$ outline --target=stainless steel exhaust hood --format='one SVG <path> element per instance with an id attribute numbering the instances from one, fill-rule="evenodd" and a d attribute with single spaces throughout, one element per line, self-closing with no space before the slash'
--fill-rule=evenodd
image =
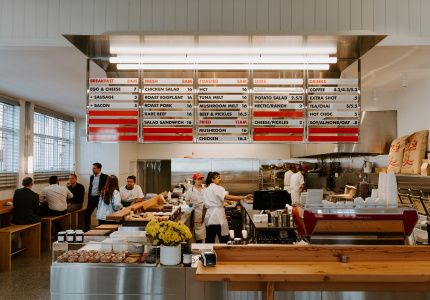
<path id="1" fill-rule="evenodd" d="M 328 156 L 341 154 L 350 155 L 370 155 L 387 154 L 389 151 L 390 145 L 393 139 L 397 138 L 397 111 L 393 110 L 388 111 L 362 111 L 361 117 L 360 136 L 359 143 L 337 144 L 330 143 L 324 144 L 321 143 L 317 144 L 293 144 L 290 149 L 291 153 L 291 157 L 295 158 Z"/>

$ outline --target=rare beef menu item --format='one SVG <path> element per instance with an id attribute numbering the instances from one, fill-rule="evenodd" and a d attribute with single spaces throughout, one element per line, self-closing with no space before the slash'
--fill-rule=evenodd
<path id="1" fill-rule="evenodd" d="M 304 108 L 305 110 L 304 100 L 303 79 L 299 78 L 253 78 L 254 87 L 253 104 L 253 142 L 304 142 Z"/>
<path id="2" fill-rule="evenodd" d="M 198 82 L 199 84 L 198 93 L 198 104 L 197 109 L 198 113 L 197 142 L 204 143 L 221 143 L 225 142 L 230 143 L 245 143 L 249 142 L 249 111 L 248 78 L 200 78 Z"/>
<path id="3" fill-rule="evenodd" d="M 310 78 L 308 81 L 308 105 L 307 109 L 308 121 L 308 142 L 333 142 L 337 143 L 348 142 L 359 142 L 360 109 L 358 79 L 348 79 Z"/>
<path id="4" fill-rule="evenodd" d="M 193 127 L 194 123 L 193 108 L 194 99 L 193 78 L 144 78 L 143 83 L 142 128 L 142 132 L 143 142 L 193 142 Z"/>
<path id="5" fill-rule="evenodd" d="M 89 141 L 100 141 L 119 142 L 123 141 L 138 142 L 138 112 L 139 90 L 139 78 L 90 78 L 88 92 L 87 122 L 88 138 Z"/>

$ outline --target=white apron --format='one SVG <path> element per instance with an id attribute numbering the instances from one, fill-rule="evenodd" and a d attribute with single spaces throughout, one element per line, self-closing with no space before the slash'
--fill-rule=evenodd
<path id="1" fill-rule="evenodd" d="M 203 215 L 203 210 L 204 206 L 203 199 L 203 192 L 204 190 L 199 191 L 193 187 L 187 191 L 185 196 L 187 200 L 191 200 L 192 206 L 193 204 L 194 214 L 194 231 L 195 239 L 198 240 L 204 240 L 206 237 L 206 228 L 204 222 L 200 223 L 202 221 Z"/>
<path id="2" fill-rule="evenodd" d="M 227 194 L 226 190 L 221 186 L 212 183 L 205 190 L 203 194 L 204 203 L 207 208 L 207 211 L 205 217 L 205 226 L 216 225 L 221 225 L 221 235 L 225 236 L 229 235 L 229 229 L 224 207 L 224 199 Z"/>
<path id="3" fill-rule="evenodd" d="M 218 207 L 212 207 L 208 208 L 206 213 L 205 220 L 205 224 L 209 224 L 206 226 L 213 225 L 221 225 L 221 235 L 224 236 L 229 235 L 229 229 L 224 206 L 220 206 Z"/>

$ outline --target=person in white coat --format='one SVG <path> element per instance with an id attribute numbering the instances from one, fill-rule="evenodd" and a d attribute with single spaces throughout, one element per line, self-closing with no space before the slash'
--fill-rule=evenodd
<path id="1" fill-rule="evenodd" d="M 189 188 L 185 194 L 185 199 L 187 203 L 191 203 L 194 210 L 194 234 L 196 242 L 199 243 L 204 242 L 206 237 L 206 229 L 204 224 L 203 213 L 204 208 L 203 195 L 204 190 L 203 183 L 204 176 L 200 173 L 195 173 L 192 178 L 193 178 L 194 184 L 191 188 Z"/>
<path id="2" fill-rule="evenodd" d="M 301 192 L 306 191 L 305 187 L 304 174 L 308 171 L 308 167 L 305 165 L 301 165 L 300 170 L 299 172 L 295 173 L 292 175 L 290 181 L 291 193 L 292 204 L 300 203 L 300 196 Z"/>
<path id="3" fill-rule="evenodd" d="M 245 196 L 237 196 L 229 195 L 227 191 L 220 185 L 221 181 L 221 175 L 217 172 L 209 172 L 206 179 L 206 183 L 207 187 L 204 191 L 203 196 L 206 211 L 204 211 L 204 219 L 206 227 L 206 243 L 215 243 L 215 239 L 217 235 L 220 243 L 227 243 L 229 239 L 229 229 L 224 207 L 224 201 L 226 200 L 239 201 L 243 199 L 251 199 L 253 195 L 249 194 Z"/>
<path id="4" fill-rule="evenodd" d="M 295 164 L 290 164 L 289 169 L 284 175 L 284 190 L 287 190 L 291 195 L 291 184 L 290 186 L 291 176 L 296 172 L 296 168 Z"/>

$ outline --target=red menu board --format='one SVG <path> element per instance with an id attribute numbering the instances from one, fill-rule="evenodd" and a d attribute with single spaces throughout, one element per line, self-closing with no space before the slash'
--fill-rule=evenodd
<path id="1" fill-rule="evenodd" d="M 193 78 L 143 78 L 142 115 L 142 138 L 143 142 L 193 142 L 193 107 L 194 99 Z"/>
<path id="2" fill-rule="evenodd" d="M 88 141 L 116 142 L 123 141 L 138 142 L 138 122 L 139 78 L 89 78 L 87 117 L 87 121 Z"/>
<path id="3" fill-rule="evenodd" d="M 299 78 L 295 79 L 285 78 L 253 78 L 254 87 L 253 92 L 253 142 L 304 142 L 304 116 L 305 118 L 304 109 L 305 109 L 304 100 L 303 79 Z"/>
<path id="4" fill-rule="evenodd" d="M 348 142 L 359 142 L 359 136 L 360 111 L 359 98 L 358 79 L 328 79 L 310 78 L 308 81 L 308 107 L 307 111 L 308 119 L 308 142 L 333 142 L 337 143 Z"/>

